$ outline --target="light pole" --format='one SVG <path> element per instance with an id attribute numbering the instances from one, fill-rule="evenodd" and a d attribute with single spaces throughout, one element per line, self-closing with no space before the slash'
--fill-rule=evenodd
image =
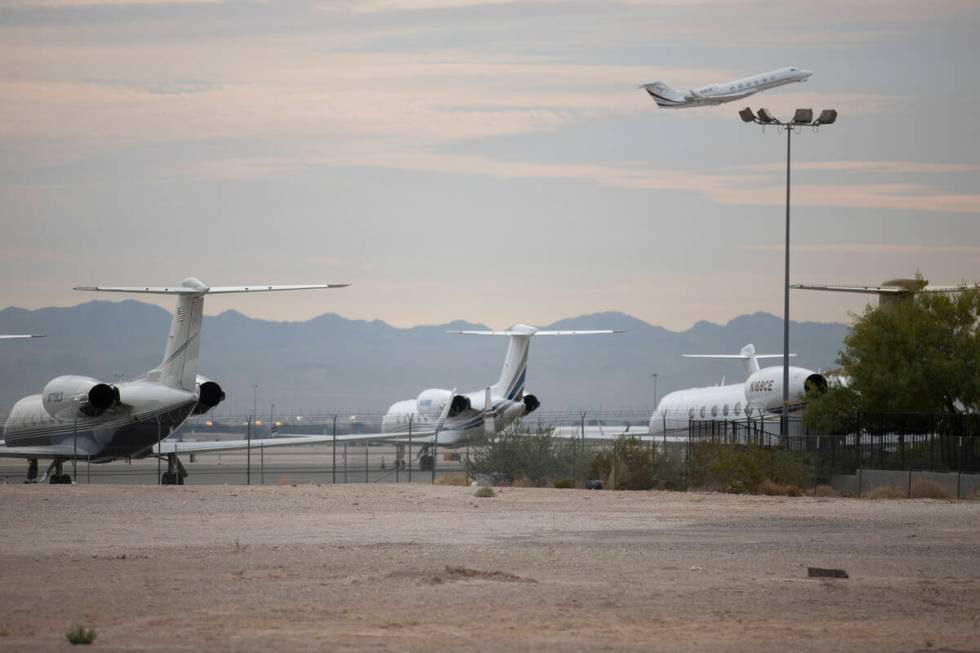
<path id="1" fill-rule="evenodd" d="M 655 410 L 658 404 L 658 400 L 657 383 L 659 374 L 655 373 L 651 374 L 654 384 L 654 408 Z"/>
<path id="2" fill-rule="evenodd" d="M 253 409 L 252 413 L 253 419 L 257 416 L 257 391 L 258 385 L 253 383 Z"/>
<path id="3" fill-rule="evenodd" d="M 747 107 L 738 112 L 743 122 L 765 126 L 772 125 L 785 132 L 787 137 L 786 182 L 785 251 L 784 308 L 782 403 L 780 426 L 780 436 L 788 436 L 789 388 L 789 321 L 790 317 L 789 300 L 790 278 L 790 191 L 791 137 L 794 129 L 800 129 L 804 126 L 812 126 L 816 132 L 821 125 L 829 125 L 836 122 L 839 113 L 834 109 L 824 109 L 816 120 L 813 119 L 813 109 L 797 108 L 791 122 L 778 121 L 766 108 L 760 108 L 757 116 L 751 108 Z"/>

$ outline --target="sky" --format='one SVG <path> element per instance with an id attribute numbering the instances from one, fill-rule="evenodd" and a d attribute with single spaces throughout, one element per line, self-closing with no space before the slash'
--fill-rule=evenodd
<path id="1" fill-rule="evenodd" d="M 0 244 L 1 306 L 74 305 L 90 298 L 70 290 L 78 284 L 171 285 L 190 275 L 211 284 L 349 282 L 347 290 L 208 299 L 207 313 L 234 309 L 269 320 L 302 320 L 327 312 L 404 326 L 461 319 L 502 327 L 615 309 L 675 330 L 756 311 L 782 314 L 786 137 L 739 121 L 741 103 L 678 111 L 659 109 L 636 85 L 660 79 L 681 90 L 793 65 L 816 72 L 808 82 L 755 95 L 748 103 L 788 118 L 795 107 L 838 108 L 838 124 L 793 136 L 792 275 L 795 282 L 872 284 L 918 272 L 937 284 L 980 280 L 980 124 L 969 119 L 979 102 L 980 6 L 977 2 L 680 0 L 561 1 L 445 0 L 282 1 L 6 0 L 0 4 Z M 795 292 L 792 319 L 842 322 L 866 303 L 861 297 Z"/>

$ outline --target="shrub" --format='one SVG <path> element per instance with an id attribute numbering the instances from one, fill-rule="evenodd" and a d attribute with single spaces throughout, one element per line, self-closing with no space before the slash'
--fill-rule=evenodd
<path id="1" fill-rule="evenodd" d="M 491 487 L 479 487 L 474 494 L 475 497 L 482 498 L 492 498 L 497 496 L 495 490 Z"/>
<path id="2" fill-rule="evenodd" d="M 573 479 L 568 478 L 564 479 L 558 479 L 553 482 L 553 486 L 558 489 L 574 489 L 578 483 Z"/>
<path id="3" fill-rule="evenodd" d="M 804 495 L 802 491 L 797 485 L 787 485 L 773 482 L 767 479 L 760 484 L 760 490 L 762 494 L 773 496 L 781 496 L 800 497 Z"/>
<path id="4" fill-rule="evenodd" d="M 886 485 L 884 486 L 879 486 L 874 488 L 866 494 L 866 497 L 873 500 L 886 499 L 901 499 L 906 498 L 906 491 L 894 486 Z"/>
<path id="5" fill-rule="evenodd" d="M 917 479 L 911 483 L 911 498 L 952 499 L 952 495 L 944 485 L 928 479 Z"/>
<path id="6" fill-rule="evenodd" d="M 470 463 L 471 474 L 483 475 L 496 479 L 502 484 L 524 485 L 534 487 L 543 487 L 551 485 L 551 479 L 562 479 L 571 478 L 577 481 L 584 481 L 592 465 L 597 450 L 594 446 L 577 441 L 552 437 L 551 429 L 530 430 L 518 424 L 502 433 L 487 436 L 484 446 L 476 448 Z"/>
<path id="7" fill-rule="evenodd" d="M 814 496 L 821 497 L 839 497 L 843 495 L 831 486 L 827 485 L 817 485 L 814 489 Z"/>
<path id="8" fill-rule="evenodd" d="M 437 477 L 435 481 L 435 485 L 452 486 L 467 486 L 465 474 L 449 473 Z"/>
<path id="9" fill-rule="evenodd" d="M 634 436 L 618 438 L 612 448 L 595 453 L 590 470 L 590 478 L 605 480 L 606 488 L 620 490 L 650 490 L 656 485 L 655 473 L 656 469 L 654 452 L 650 445 L 642 442 Z"/>
<path id="10" fill-rule="evenodd" d="M 96 640 L 96 631 L 93 629 L 87 629 L 80 625 L 76 625 L 66 633 L 65 638 L 73 645 L 90 645 Z"/>

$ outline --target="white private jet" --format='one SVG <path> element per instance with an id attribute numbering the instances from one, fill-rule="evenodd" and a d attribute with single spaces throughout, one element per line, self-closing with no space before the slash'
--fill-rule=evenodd
<path id="1" fill-rule="evenodd" d="M 754 415 L 764 417 L 779 413 L 782 408 L 783 366 L 760 368 L 758 360 L 768 358 L 782 358 L 781 354 L 756 354 L 754 345 L 750 344 L 743 347 L 739 355 L 706 355 L 684 354 L 690 358 L 736 359 L 743 363 L 746 376 L 745 382 L 740 383 L 687 389 L 671 392 L 662 398 L 650 418 L 649 431 L 651 435 L 686 429 L 690 420 L 721 421 L 743 419 Z M 789 396 L 794 403 L 790 406 L 791 411 L 802 409 L 806 395 L 810 391 L 824 392 L 828 386 L 827 379 L 821 374 L 805 368 L 790 366 L 789 371 Z"/>
<path id="2" fill-rule="evenodd" d="M 885 306 L 900 302 L 920 293 L 954 293 L 980 289 L 980 283 L 963 283 L 955 285 L 930 285 L 926 279 L 901 278 L 885 281 L 879 286 L 791 284 L 791 288 L 795 289 L 878 295 L 880 305 Z"/>
<path id="3" fill-rule="evenodd" d="M 759 92 L 788 84 L 807 81 L 813 72 L 795 67 L 786 67 L 780 69 L 724 83 L 709 84 L 683 92 L 674 89 L 664 82 L 658 81 L 644 84 L 638 87 L 645 90 L 654 100 L 659 107 L 668 108 L 683 108 L 721 104 L 741 99 Z"/>
<path id="4" fill-rule="evenodd" d="M 21 339 L 40 338 L 44 337 L 43 335 L 23 334 L 17 334 L 15 335 L 0 335 L 0 340 L 15 339 Z"/>
<path id="5" fill-rule="evenodd" d="M 440 446 L 457 447 L 485 433 L 498 433 L 517 420 L 531 413 L 541 405 L 536 395 L 524 393 L 530 338 L 540 336 L 591 335 L 621 333 L 615 330 L 544 331 L 528 325 L 520 324 L 503 331 L 449 331 L 450 334 L 465 335 L 506 336 L 510 338 L 502 370 L 498 381 L 485 389 L 465 394 L 457 394 L 455 390 L 437 389 L 425 389 L 415 398 L 397 402 L 390 406 L 382 421 L 382 433 L 403 436 L 397 441 L 404 442 L 411 429 L 414 442 L 422 443 L 426 448 L 430 442 Z M 432 435 L 427 437 L 419 430 L 428 430 Z M 425 455 L 425 449 L 419 455 Z"/>
<path id="6" fill-rule="evenodd" d="M 199 351 L 205 295 L 312 289 L 339 288 L 349 284 L 209 287 L 195 278 L 187 278 L 177 287 L 124 287 L 100 286 L 75 288 L 84 291 L 177 295 L 177 302 L 162 363 L 139 379 L 112 385 L 90 377 L 70 375 L 56 377 L 47 384 L 42 393 L 23 398 L 15 404 L 5 424 L 5 441 L 0 442 L 0 457 L 22 458 L 29 462 L 27 481 L 38 481 L 38 459 L 48 459 L 52 461 L 44 477 L 52 483 L 70 483 L 72 478 L 61 469 L 65 461 L 83 459 L 97 464 L 126 458 L 165 457 L 169 467 L 161 479 L 162 484 L 182 484 L 187 474 L 177 455 L 261 446 L 281 446 L 321 442 L 373 439 L 371 434 L 351 436 L 305 436 L 231 441 L 178 443 L 164 440 L 191 415 L 206 413 L 226 397 L 218 383 L 198 374 Z"/>

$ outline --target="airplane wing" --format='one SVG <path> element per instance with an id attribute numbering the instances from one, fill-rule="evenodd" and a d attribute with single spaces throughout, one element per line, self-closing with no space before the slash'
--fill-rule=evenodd
<path id="1" fill-rule="evenodd" d="M 871 294 L 908 294 L 912 291 L 908 289 L 894 286 L 849 286 L 827 285 L 797 284 L 791 284 L 790 287 L 794 289 L 814 290 L 836 292 Z"/>
<path id="2" fill-rule="evenodd" d="M 342 288 L 347 287 L 351 284 L 314 284 L 312 285 L 285 285 L 271 286 L 267 285 L 259 286 L 227 286 L 211 287 L 208 294 L 246 293 L 251 292 L 285 291 L 292 290 L 316 289 L 331 288 Z"/>
<path id="3" fill-rule="evenodd" d="M 620 438 L 634 436 L 645 440 L 649 434 L 649 426 L 620 425 L 586 426 L 583 433 L 581 426 L 563 426 L 557 427 L 551 431 L 551 436 L 561 439 L 574 439 L 598 442 L 607 442 L 614 441 Z"/>
<path id="4" fill-rule="evenodd" d="M 405 433 L 374 433 L 366 434 L 339 435 L 335 437 L 331 435 L 293 435 L 275 438 L 255 438 L 249 440 L 181 441 L 164 440 L 147 451 L 147 455 L 159 454 L 203 453 L 276 447 L 321 444 L 379 441 L 385 440 L 392 441 L 405 437 Z M 434 435 L 434 431 L 419 431 L 418 437 L 430 437 Z"/>
<path id="5" fill-rule="evenodd" d="M 956 285 L 928 285 L 917 292 L 922 293 L 945 293 L 960 292 L 980 289 L 980 284 L 960 284 Z"/>
<path id="6" fill-rule="evenodd" d="M 72 445 L 53 445 L 38 447 L 9 447 L 5 445 L 4 441 L 0 441 L 0 458 L 21 458 L 25 459 L 32 458 L 70 458 L 76 456 L 76 451 Z M 87 453 L 80 449 L 77 452 L 78 457 L 84 459 Z"/>

